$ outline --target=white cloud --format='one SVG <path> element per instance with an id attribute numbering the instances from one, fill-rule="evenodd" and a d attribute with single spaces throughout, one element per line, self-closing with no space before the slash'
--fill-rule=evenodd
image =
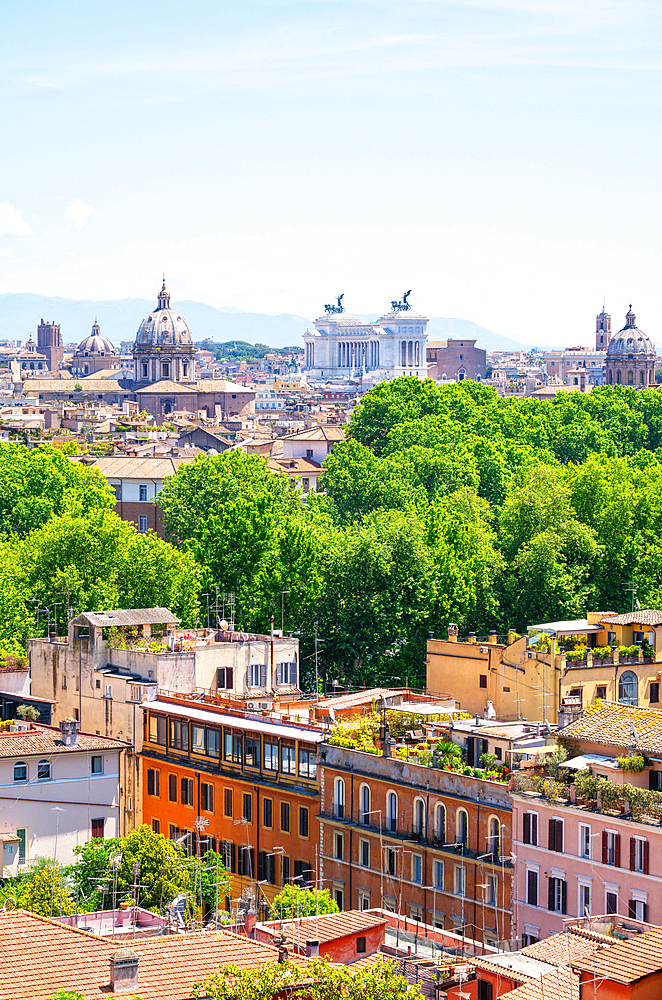
<path id="1" fill-rule="evenodd" d="M 94 211 L 93 207 L 84 203 L 80 199 L 76 199 L 70 205 L 64 213 L 66 219 L 69 219 L 73 224 L 74 228 L 82 228 L 86 220 L 92 215 Z"/>
<path id="2" fill-rule="evenodd" d="M 0 236 L 28 236 L 33 235 L 33 231 L 13 205 L 9 201 L 0 203 Z"/>
<path id="3" fill-rule="evenodd" d="M 10 248 L 0 248 L 0 257 L 14 257 L 14 251 Z"/>

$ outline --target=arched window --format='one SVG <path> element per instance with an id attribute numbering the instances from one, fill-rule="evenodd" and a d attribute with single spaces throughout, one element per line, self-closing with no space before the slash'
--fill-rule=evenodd
<path id="1" fill-rule="evenodd" d="M 498 817 L 491 817 L 488 826 L 488 841 L 486 851 L 498 857 L 501 853 L 500 830 L 500 823 Z"/>
<path id="2" fill-rule="evenodd" d="M 26 762 L 17 762 L 14 766 L 14 782 L 27 782 L 28 778 L 28 768 Z"/>
<path id="3" fill-rule="evenodd" d="M 613 383 L 613 375 L 611 369 L 608 373 L 608 383 L 611 384 Z"/>
<path id="4" fill-rule="evenodd" d="M 468 815 L 465 809 L 460 809 L 457 811 L 456 822 L 456 843 L 463 845 L 466 849 L 468 845 Z"/>
<path id="5" fill-rule="evenodd" d="M 396 793 L 391 791 L 387 796 L 387 829 L 391 832 L 396 832 L 397 830 L 398 805 Z"/>
<path id="6" fill-rule="evenodd" d="M 622 384 L 622 381 L 621 370 L 617 371 L 617 384 Z"/>
<path id="7" fill-rule="evenodd" d="M 425 805 L 423 799 L 417 798 L 414 803 L 414 833 L 420 836 L 423 836 L 425 832 Z"/>
<path id="8" fill-rule="evenodd" d="M 618 699 L 621 704 L 638 705 L 638 682 L 636 674 L 632 671 L 626 671 L 619 677 L 618 692 Z"/>
<path id="9" fill-rule="evenodd" d="M 362 784 L 360 791 L 360 801 L 361 815 L 360 819 L 362 824 L 366 825 L 370 825 L 371 802 L 370 789 L 367 784 Z"/>
<path id="10" fill-rule="evenodd" d="M 337 818 L 342 819 L 344 818 L 345 810 L 345 781 L 341 778 L 336 778 L 334 786 L 334 813 Z"/>
<path id="11" fill-rule="evenodd" d="M 466 379 L 466 369 L 462 368 L 458 370 L 457 375 L 458 381 L 461 381 Z"/>
<path id="12" fill-rule="evenodd" d="M 51 763 L 47 760 L 40 760 L 38 763 L 38 780 L 51 780 Z"/>
<path id="13" fill-rule="evenodd" d="M 640 385 L 645 385 L 644 374 L 643 370 L 640 374 L 639 379 Z"/>
<path id="14" fill-rule="evenodd" d="M 446 810 L 444 804 L 438 803 L 435 808 L 434 821 L 434 832 L 437 839 L 443 843 L 446 839 Z"/>
<path id="15" fill-rule="evenodd" d="M 634 374 L 632 370 L 630 370 L 629 372 L 628 370 L 627 383 L 629 385 L 633 385 L 634 383 Z"/>

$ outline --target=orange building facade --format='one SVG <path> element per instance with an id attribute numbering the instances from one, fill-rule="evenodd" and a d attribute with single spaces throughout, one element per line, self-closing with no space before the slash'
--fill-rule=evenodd
<path id="1" fill-rule="evenodd" d="M 317 730 L 182 699 L 161 697 L 144 708 L 144 736 L 142 753 L 143 821 L 172 840 L 179 840 L 191 854 L 215 848 L 232 874 L 231 895 L 234 900 L 248 887 L 257 888 L 258 905 L 263 911 L 288 882 L 301 887 L 314 882 L 318 865 L 319 839 L 319 785 L 317 775 L 317 744 L 324 736 Z"/>
<path id="2" fill-rule="evenodd" d="M 320 811 L 320 871 L 340 908 L 361 910 L 380 907 L 489 945 L 510 947 L 512 933 L 513 865 L 511 854 L 511 808 L 509 791 L 504 784 L 323 743 L 320 749 L 321 806 Z"/>

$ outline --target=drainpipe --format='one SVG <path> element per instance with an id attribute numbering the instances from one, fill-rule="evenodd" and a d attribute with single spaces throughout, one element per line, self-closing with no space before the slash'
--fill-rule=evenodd
<path id="1" fill-rule="evenodd" d="M 349 857 L 349 863 L 348 867 L 349 873 L 349 896 L 350 910 L 352 907 L 352 874 L 353 864 L 352 857 L 353 835 L 353 827 L 354 819 L 353 815 L 354 793 L 354 775 L 353 772 L 351 776 L 350 805 Z"/>
<path id="2" fill-rule="evenodd" d="M 272 613 L 270 620 L 270 656 L 271 678 L 271 690 L 275 693 L 274 670 L 274 616 Z"/>

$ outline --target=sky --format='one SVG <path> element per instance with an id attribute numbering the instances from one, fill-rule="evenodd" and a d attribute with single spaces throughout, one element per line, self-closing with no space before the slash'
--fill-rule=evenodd
<path id="1" fill-rule="evenodd" d="M 195 299 L 219 307 L 316 317 L 342 291 L 348 312 L 379 313 L 410 287 L 412 307 L 429 316 L 464 317 L 525 342 L 559 346 L 594 343 L 595 317 L 605 300 L 618 330 L 632 300 L 640 327 L 662 341 L 659 288 L 662 187 L 659 182 L 662 5 L 654 0 L 327 0 L 199 0 L 194 4 L 120 0 L 88 2 L 37 0 L 32 4 L 4 3 L 0 41 L 0 292 L 33 292 L 82 299 L 155 297 L 164 271 L 174 300 Z"/>

